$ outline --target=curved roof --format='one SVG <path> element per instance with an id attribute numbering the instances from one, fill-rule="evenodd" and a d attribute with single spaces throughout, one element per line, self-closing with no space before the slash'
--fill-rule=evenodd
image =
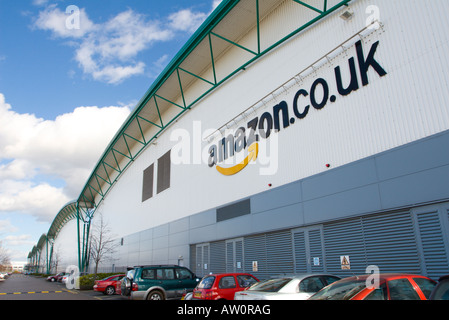
<path id="1" fill-rule="evenodd" d="M 62 228 L 71 220 L 75 219 L 77 216 L 77 203 L 76 201 L 72 201 L 65 205 L 58 213 L 49 229 L 47 236 L 49 240 L 50 239 L 55 240 L 57 237 Z"/>
<path id="2" fill-rule="evenodd" d="M 196 105 L 203 98 L 239 72 L 284 42 L 348 3 L 352 0 L 315 0 L 312 5 L 299 0 L 224 0 L 194 34 L 156 80 L 139 102 L 134 110 L 117 133 L 101 157 L 78 198 L 79 209 L 87 215 L 92 214 L 124 171 L 126 170 L 145 148 L 152 144 L 172 123 Z M 291 1 L 297 5 L 297 12 L 301 17 L 294 29 L 290 26 L 280 33 L 273 34 L 261 27 L 263 20 L 268 14 L 285 1 Z M 220 61 L 230 49 L 239 51 L 239 58 L 233 61 L 234 65 L 220 65 Z M 251 30 L 255 36 L 251 39 L 246 39 Z M 188 90 L 195 84 L 196 90 Z"/>
<path id="3" fill-rule="evenodd" d="M 29 252 L 28 258 L 30 258 L 36 254 L 43 249 L 45 244 L 47 240 L 54 241 L 57 237 L 62 228 L 70 221 L 77 217 L 77 201 L 72 201 L 65 205 L 58 213 L 52 223 L 47 234 L 43 234 L 40 238 L 36 246 L 35 245 L 30 253 Z"/>

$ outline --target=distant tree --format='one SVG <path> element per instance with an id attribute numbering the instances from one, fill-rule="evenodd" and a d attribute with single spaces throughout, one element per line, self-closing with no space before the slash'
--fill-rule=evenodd
<path id="1" fill-rule="evenodd" d="M 52 256 L 51 267 L 52 271 L 54 269 L 55 274 L 59 273 L 58 272 L 58 266 L 61 261 L 61 249 L 59 245 L 56 250 L 55 249 Z"/>
<path id="2" fill-rule="evenodd" d="M 99 218 L 93 225 L 91 236 L 90 247 L 90 257 L 93 262 L 95 267 L 94 272 L 94 281 L 98 272 L 98 268 L 101 263 L 106 261 L 111 260 L 118 246 L 118 244 L 115 237 L 111 234 L 111 230 L 108 225 L 105 221 L 102 214 L 99 214 Z"/>
<path id="3" fill-rule="evenodd" d="M 3 244 L 0 240 L 0 269 L 2 270 L 6 270 L 7 267 L 11 265 L 10 258 L 8 251 L 3 247 Z"/>

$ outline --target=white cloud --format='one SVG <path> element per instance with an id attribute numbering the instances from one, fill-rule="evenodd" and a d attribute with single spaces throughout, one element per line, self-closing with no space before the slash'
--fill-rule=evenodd
<path id="1" fill-rule="evenodd" d="M 177 32 L 193 33 L 207 17 L 210 13 L 198 12 L 191 9 L 183 9 L 168 16 L 165 22 L 157 20 L 149 20 L 147 16 L 129 9 L 113 17 L 106 22 L 97 24 L 90 20 L 84 8 L 79 10 L 79 29 L 67 28 L 66 22 L 70 15 L 62 11 L 54 5 L 50 5 L 39 13 L 38 17 L 34 23 L 34 27 L 51 32 L 54 37 L 70 40 L 69 44 L 75 47 L 75 59 L 84 73 L 96 80 L 112 84 L 117 84 L 133 76 L 145 74 L 146 65 L 141 61 L 136 61 L 137 55 L 158 42 L 166 42 L 172 40 Z M 216 8 L 222 0 L 214 0 L 212 4 L 212 10 Z M 44 4 L 45 0 L 35 0 Z"/>
<path id="2" fill-rule="evenodd" d="M 11 224 L 10 220 L 0 220 L 0 235 L 3 233 L 9 233 L 18 231 L 18 229 Z"/>
<path id="3" fill-rule="evenodd" d="M 204 22 L 208 15 L 207 13 L 198 12 L 194 12 L 189 9 L 185 9 L 172 14 L 168 18 L 170 22 L 170 27 L 176 30 L 191 32 L 192 33 L 196 31 L 203 22 Z"/>
<path id="4" fill-rule="evenodd" d="M 62 115 L 51 121 L 37 118 L 33 115 L 27 114 L 19 114 L 13 111 L 10 105 L 5 102 L 5 97 L 0 92 L 0 181 L 0 212 L 19 212 L 31 214 L 43 221 L 52 221 L 56 213 L 68 202 L 77 198 L 92 169 L 111 139 L 130 113 L 130 107 L 77 107 L 73 112 Z M 63 181 L 63 185 L 54 186 L 47 182 L 42 177 Z"/>
<path id="5" fill-rule="evenodd" d="M 55 37 L 66 38 L 81 38 L 90 32 L 94 31 L 96 27 L 92 21 L 88 17 L 84 9 L 80 9 L 79 13 L 77 13 L 77 19 L 79 19 L 79 28 L 67 28 L 67 22 L 71 23 L 71 15 L 66 13 L 62 11 L 53 4 L 49 6 L 44 10 L 40 12 L 38 17 L 35 23 L 35 27 L 44 30 L 52 31 L 52 32 Z"/>
<path id="6" fill-rule="evenodd" d="M 145 16 L 130 9 L 119 14 L 102 24 L 95 24 L 88 17 L 84 9 L 80 9 L 79 14 L 80 18 L 79 29 L 70 29 L 65 25 L 69 15 L 52 5 L 41 11 L 34 25 L 38 29 L 50 31 L 55 38 L 70 38 L 70 45 L 76 46 L 75 59 L 79 64 L 84 73 L 90 75 L 96 80 L 113 84 L 117 84 L 130 77 L 143 74 L 145 70 L 145 64 L 140 61 L 134 61 L 137 55 L 157 41 L 167 41 L 173 38 L 173 30 L 166 29 L 157 21 L 147 20 Z"/>
<path id="7" fill-rule="evenodd" d="M 8 236 L 4 238 L 5 243 L 5 247 L 7 245 L 8 247 L 13 246 L 22 246 L 24 245 L 31 246 L 35 244 L 31 239 L 31 236 L 29 235 L 19 235 L 17 236 Z"/>

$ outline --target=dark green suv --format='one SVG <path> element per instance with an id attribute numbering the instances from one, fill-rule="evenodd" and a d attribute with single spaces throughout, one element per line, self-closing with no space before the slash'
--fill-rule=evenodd
<path id="1" fill-rule="evenodd" d="M 196 275 L 187 268 L 175 265 L 150 265 L 148 266 L 138 266 L 128 269 L 127 275 L 121 280 L 121 292 L 122 296 L 127 296 L 134 300 L 161 300 L 181 298 L 184 293 L 193 291 L 193 290 L 201 279 L 196 277 Z"/>

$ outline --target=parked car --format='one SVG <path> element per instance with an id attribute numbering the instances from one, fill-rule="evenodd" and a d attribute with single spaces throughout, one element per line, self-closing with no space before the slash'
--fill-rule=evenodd
<path id="1" fill-rule="evenodd" d="M 126 296 L 133 300 L 162 300 L 180 298 L 187 292 L 192 292 L 200 280 L 195 274 L 188 269 L 184 267 L 173 265 L 152 265 L 150 266 L 139 266 L 129 269 L 126 276 L 122 280 L 120 284 L 120 291 L 122 296 Z"/>
<path id="2" fill-rule="evenodd" d="M 64 274 L 66 275 L 63 275 L 59 281 L 65 284 L 66 284 L 69 277 L 69 274 Z"/>
<path id="3" fill-rule="evenodd" d="M 96 280 L 93 287 L 94 291 L 101 292 L 106 295 L 112 295 L 116 294 L 117 288 L 117 286 L 122 279 L 125 275 L 126 274 L 122 274 L 118 275 L 110 276 L 101 280 Z"/>
<path id="4" fill-rule="evenodd" d="M 260 282 L 247 289 L 246 291 L 237 292 L 235 295 L 235 300 L 306 300 L 324 287 L 341 279 L 340 277 L 328 274 L 297 274 L 299 275 L 282 276 Z"/>
<path id="5" fill-rule="evenodd" d="M 62 278 L 66 273 L 64 272 L 62 272 L 55 275 L 52 275 L 48 277 L 47 276 L 47 281 L 56 282 L 61 280 L 59 279 L 63 279 Z"/>
<path id="6" fill-rule="evenodd" d="M 213 274 L 205 276 L 193 291 L 192 299 L 209 300 L 234 300 L 235 293 L 246 289 L 260 280 L 248 273 L 226 273 L 224 274 Z"/>
<path id="7" fill-rule="evenodd" d="M 427 300 L 436 285 L 436 282 L 426 277 L 418 275 L 402 274 L 379 274 L 379 286 L 375 287 L 367 286 L 367 280 L 371 275 L 356 276 L 340 280 L 324 288 L 308 300 Z"/>
<path id="8" fill-rule="evenodd" d="M 449 300 L 449 275 L 447 275 L 440 278 L 429 299 L 430 300 Z"/>

